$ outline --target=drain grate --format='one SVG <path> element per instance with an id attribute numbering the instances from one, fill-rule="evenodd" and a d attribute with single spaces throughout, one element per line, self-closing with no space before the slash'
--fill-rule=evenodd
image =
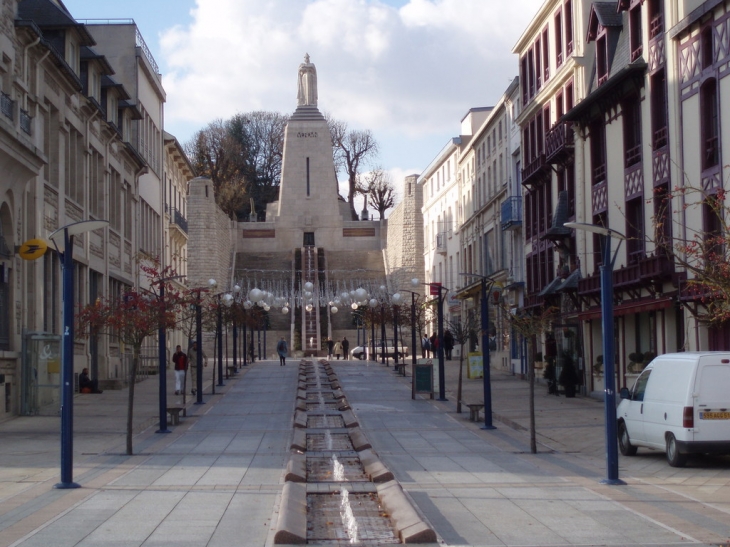
<path id="1" fill-rule="evenodd" d="M 398 544 L 400 542 L 393 529 L 387 514 L 381 508 L 376 494 L 354 494 L 344 491 L 331 494 L 313 494 L 307 496 L 308 522 L 307 541 L 328 544 L 345 543 L 367 545 Z"/>
<path id="2" fill-rule="evenodd" d="M 308 482 L 338 482 L 347 481 L 351 482 L 366 481 L 370 481 L 358 457 L 345 457 L 341 455 L 338 456 L 333 454 L 331 457 L 307 457 L 306 463 L 307 467 L 307 478 Z"/>
<path id="3" fill-rule="evenodd" d="M 329 410 L 335 410 L 339 407 L 337 402 L 325 402 L 323 408 L 318 401 L 315 403 L 306 403 L 306 407 L 307 411 L 317 410 L 321 410 L 322 408 Z"/>
<path id="4" fill-rule="evenodd" d="M 342 415 L 309 415 L 307 418 L 307 428 L 324 429 L 345 428 L 344 421 Z"/>
<path id="5" fill-rule="evenodd" d="M 329 431 L 322 434 L 307 434 L 307 451 L 353 451 L 354 447 L 348 434 L 331 434 Z"/>

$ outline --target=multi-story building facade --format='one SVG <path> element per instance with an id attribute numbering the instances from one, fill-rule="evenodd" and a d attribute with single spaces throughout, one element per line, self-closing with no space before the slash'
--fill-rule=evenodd
<path id="1" fill-rule="evenodd" d="M 120 294 L 139 283 L 139 252 L 185 263 L 184 237 L 168 229 L 169 253 L 164 257 L 162 214 L 166 198 L 180 211 L 185 211 L 186 184 L 192 172 L 178 143 L 172 137 L 164 150 L 161 130 L 164 92 L 136 28 L 132 23 L 131 46 L 124 50 L 100 46 L 109 36 L 100 29 L 97 36 L 55 0 L 4 1 L 0 14 L 2 111 L 0 118 L 0 160 L 4 169 L 0 192 L 0 262 L 0 389 L 4 397 L 0 409 L 0 418 L 19 413 L 57 412 L 59 390 L 61 314 L 61 274 L 59 256 L 53 246 L 37 261 L 24 261 L 16 254 L 19 244 L 31 239 L 45 239 L 51 231 L 80 220 L 109 220 L 109 227 L 78 236 L 74 239 L 74 266 L 75 302 L 77 309 L 100 298 Z M 112 337 L 96 336 L 75 341 L 75 373 L 86 367 L 101 383 L 125 379 L 127 357 L 124 349 Z M 163 194 L 163 153 L 167 153 L 170 184 L 169 197 Z M 134 59 L 124 65 L 124 56 Z"/>
<path id="2" fill-rule="evenodd" d="M 580 364 L 582 351 L 577 334 L 579 329 L 575 299 L 570 296 L 575 289 L 578 276 L 574 234 L 562 225 L 564 221 L 575 220 L 580 197 L 576 171 L 580 169 L 579 145 L 575 143 L 573 126 L 563 118 L 584 95 L 582 60 L 587 54 L 582 30 L 587 8 L 592 3 L 587 0 L 548 0 L 540 8 L 512 50 L 519 56 L 521 111 L 516 121 L 521 130 L 521 180 L 524 190 L 524 220 L 525 296 L 523 309 L 533 313 L 549 305 L 560 310 L 555 331 L 561 351 L 556 363 L 558 375 L 565 359 Z M 543 353 L 541 336 L 530 342 L 536 344 L 535 353 Z"/>
<path id="3" fill-rule="evenodd" d="M 666 65 L 673 68 L 667 75 L 669 111 L 669 144 L 674 145 L 672 158 L 678 158 L 679 168 L 674 170 L 668 189 L 677 184 L 686 190 L 679 197 L 682 204 L 672 205 L 672 232 L 662 235 L 675 241 L 689 240 L 695 234 L 727 236 L 727 183 L 730 176 L 730 140 L 727 108 L 730 103 L 730 82 L 728 66 L 730 59 L 730 2 L 719 0 L 684 0 L 677 2 L 650 2 L 643 19 L 648 24 L 649 40 L 663 35 Z M 686 327 L 677 330 L 677 346 L 693 349 L 730 350 L 730 322 L 709 325 L 697 319 L 698 314 L 706 313 L 705 295 L 694 293 L 686 283 L 680 283 L 678 321 L 684 321 Z M 692 272 L 687 272 L 688 279 L 692 279 Z"/>
<path id="4" fill-rule="evenodd" d="M 488 276 L 493 289 L 490 311 L 490 336 L 494 338 L 495 348 L 492 359 L 505 369 L 521 371 L 521 348 L 504 317 L 503 306 L 494 306 L 494 297 L 503 297 L 515 307 L 521 303 L 523 260 L 523 246 L 521 234 L 522 199 L 518 173 L 519 155 L 519 132 L 514 130 L 514 101 L 519 87 L 517 77 L 511 84 L 466 145 L 460 158 L 461 204 L 456 228 L 460 238 L 458 255 L 462 257 L 458 267 L 459 273 L 473 273 L 475 277 L 463 276 L 457 280 L 458 298 L 464 302 L 462 313 L 479 315 L 481 279 L 476 276 Z"/>
<path id="5" fill-rule="evenodd" d="M 176 138 L 170 134 L 164 131 L 164 154 L 163 177 L 164 206 L 163 241 L 164 246 L 163 263 L 171 267 L 176 274 L 181 277 L 172 281 L 181 291 L 187 286 L 186 279 L 188 272 L 188 212 L 187 199 L 189 192 L 189 184 L 195 175 L 194 170 L 182 147 Z M 168 335 L 168 348 L 174 349 L 177 344 L 186 349 L 188 342 L 182 330 L 175 330 Z"/>
<path id="6" fill-rule="evenodd" d="M 725 349 L 730 345 L 727 327 L 709 326 L 696 318 L 706 309 L 702 297 L 686 287 L 693 274 L 669 252 L 698 234 L 720 233 L 723 223 L 716 212 L 726 176 L 721 163 L 729 143 L 722 141 L 722 106 L 730 97 L 727 75 L 728 1 L 623 0 L 607 2 L 551 0 L 545 2 L 513 50 L 520 55 L 523 110 L 518 120 L 522 129 L 523 183 L 525 190 L 525 244 L 527 279 L 525 309 L 553 306 L 560 310 L 554 325 L 558 348 L 558 371 L 566 360 L 578 368 L 588 391 L 603 392 L 599 266 L 602 262 L 601 238 L 590 233 L 565 229 L 564 222 L 574 221 L 607 227 L 627 237 L 618 247 L 613 269 L 617 386 L 630 385 L 653 354 L 694 349 Z"/>
<path id="7" fill-rule="evenodd" d="M 465 259 L 458 230 L 467 211 L 471 211 L 473 206 L 472 181 L 474 177 L 474 151 L 469 148 L 468 144 L 478 127 L 483 123 L 491 108 L 484 107 L 471 109 L 461 121 L 461 134 L 451 139 L 423 173 L 419 176 L 418 183 L 423 189 L 424 260 L 425 283 L 439 283 L 448 290 L 445 294 L 446 301 L 444 307 L 446 321 L 453 320 L 461 316 L 461 306 L 457 297 L 458 289 L 463 283 L 459 275 L 459 268 Z M 432 322 L 427 328 L 427 332 L 436 332 L 436 320 L 434 316 Z M 470 259 L 474 261 L 474 249 Z M 460 165 L 464 166 L 463 173 Z"/>

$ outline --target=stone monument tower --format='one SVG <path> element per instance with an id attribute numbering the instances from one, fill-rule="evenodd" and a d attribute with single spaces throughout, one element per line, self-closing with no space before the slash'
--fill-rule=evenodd
<path id="1" fill-rule="evenodd" d="M 297 108 L 290 118 L 285 131 L 281 181 L 279 193 L 279 200 L 274 214 L 277 230 L 280 235 L 288 234 L 290 240 L 280 242 L 286 247 L 292 248 L 304 245 L 313 245 L 332 249 L 342 236 L 343 220 L 337 188 L 337 182 L 333 159 L 331 140 L 326 120 L 317 107 L 318 92 L 316 66 L 310 62 L 309 55 L 305 55 L 304 62 L 299 66 Z M 301 229 L 292 231 L 292 227 Z"/>
<path id="2" fill-rule="evenodd" d="M 311 355 L 321 352 L 324 338 L 341 338 L 346 335 L 356 339 L 349 302 L 335 305 L 343 293 L 363 287 L 379 287 L 384 283 L 385 273 L 383 250 L 387 229 L 387 221 L 351 221 L 348 203 L 340 198 L 333 158 L 331 139 L 327 122 L 318 109 L 317 70 L 306 54 L 303 62 L 299 65 L 297 81 L 297 106 L 285 129 L 281 177 L 278 202 L 267 204 L 265 222 L 239 222 L 235 230 L 236 254 L 232 284 L 238 284 L 246 295 L 254 287 L 270 293 L 275 301 L 288 303 L 287 312 L 277 311 L 268 315 L 269 328 L 274 336 L 288 336 L 292 350 Z"/>

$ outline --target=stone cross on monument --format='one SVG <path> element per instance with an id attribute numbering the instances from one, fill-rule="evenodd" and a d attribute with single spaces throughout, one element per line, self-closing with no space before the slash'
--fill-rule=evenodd
<path id="1" fill-rule="evenodd" d="M 314 64 L 310 62 L 309 54 L 305 54 L 304 61 L 299 67 L 298 80 L 298 106 L 317 106 L 318 95 L 317 90 L 317 77 L 316 68 Z"/>

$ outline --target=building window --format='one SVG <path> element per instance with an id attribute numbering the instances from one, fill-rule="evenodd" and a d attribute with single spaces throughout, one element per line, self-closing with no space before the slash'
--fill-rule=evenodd
<path id="1" fill-rule="evenodd" d="M 527 75 L 528 79 L 528 98 L 532 98 L 535 94 L 535 75 L 534 64 L 535 66 L 534 57 L 534 52 L 531 47 L 528 51 L 528 71 Z"/>
<path id="2" fill-rule="evenodd" d="M 590 144 L 592 175 L 592 182 L 594 186 L 606 182 L 606 157 L 605 126 L 602 121 L 597 121 L 592 124 L 590 130 Z"/>
<path id="3" fill-rule="evenodd" d="M 598 82 L 599 86 L 605 82 L 608 78 L 607 40 L 606 35 L 605 33 L 596 40 L 596 62 Z"/>
<path id="4" fill-rule="evenodd" d="M 564 5 L 564 20 L 565 42 L 566 58 L 572 55 L 574 50 L 573 33 L 572 0 L 567 0 Z"/>
<path id="5" fill-rule="evenodd" d="M 623 103 L 622 108 L 624 139 L 624 149 L 625 167 L 627 168 L 641 161 L 641 103 L 638 96 L 631 96 Z"/>
<path id="6" fill-rule="evenodd" d="M 561 66 L 563 62 L 563 38 L 562 15 L 562 11 L 558 10 L 555 15 L 554 21 L 555 31 L 555 48 L 556 66 Z"/>
<path id="7" fill-rule="evenodd" d="M 521 72 L 520 83 L 522 87 L 522 103 L 527 105 L 529 98 L 528 73 L 528 68 L 527 55 L 521 59 Z"/>
<path id="8" fill-rule="evenodd" d="M 663 68 L 651 77 L 650 83 L 651 87 L 651 117 L 653 141 L 652 144 L 654 150 L 660 149 L 667 145 L 668 138 L 667 127 L 667 99 L 666 76 Z"/>
<path id="9" fill-rule="evenodd" d="M 704 255 L 708 265 L 713 265 L 718 263 L 718 259 L 723 261 L 725 247 L 723 229 L 724 222 L 722 215 L 724 206 L 720 201 L 717 196 L 709 196 L 703 204 L 703 213 L 704 245 L 705 243 Z"/>
<path id="10" fill-rule="evenodd" d="M 700 49 L 700 54 L 701 66 L 702 70 L 712 67 L 714 58 L 713 43 L 713 31 L 712 26 L 708 25 L 702 30 L 700 40 L 701 40 Z"/>
<path id="11" fill-rule="evenodd" d="M 663 9 L 663 0 L 649 0 L 648 6 L 649 24 L 649 38 L 652 39 L 658 36 L 664 32 Z"/>
<path id="12" fill-rule="evenodd" d="M 644 200 L 640 197 L 628 201 L 626 204 L 626 222 L 627 250 L 629 263 L 637 263 L 644 255 Z"/>
<path id="13" fill-rule="evenodd" d="M 558 193 L 565 191 L 567 193 L 568 201 L 568 213 L 567 211 L 568 218 L 575 218 L 575 168 L 573 163 L 569 163 L 564 169 L 558 171 Z"/>
<path id="14" fill-rule="evenodd" d="M 630 43 L 631 61 L 638 59 L 642 53 L 642 21 L 641 4 L 638 4 L 629 10 Z"/>
<path id="15" fill-rule="evenodd" d="M 700 90 L 700 107 L 702 168 L 705 169 L 719 165 L 719 115 L 717 101 L 717 83 L 715 79 L 710 79 L 703 84 Z"/>
<path id="16" fill-rule="evenodd" d="M 535 42 L 534 49 L 534 59 L 535 67 L 534 65 L 536 85 L 535 92 L 539 92 L 542 86 L 543 80 L 541 66 L 542 68 L 541 40 L 538 36 L 538 38 Z"/>
<path id="17" fill-rule="evenodd" d="M 550 76 L 549 53 L 549 40 L 548 29 L 546 26 L 542 33 L 542 37 L 543 67 L 543 72 L 544 76 L 543 83 L 547 82 Z"/>
<path id="18" fill-rule="evenodd" d="M 594 265 L 595 271 L 598 271 L 603 262 L 603 244 L 606 238 L 599 234 L 593 234 L 593 243 Z M 606 212 L 593 216 L 593 224 L 608 228 L 608 220 Z"/>
<path id="19" fill-rule="evenodd" d="M 664 254 L 672 254 L 672 238 L 671 195 L 668 184 L 664 184 L 655 188 L 654 193 L 654 217 L 656 233 L 657 246 L 660 252 Z"/>

